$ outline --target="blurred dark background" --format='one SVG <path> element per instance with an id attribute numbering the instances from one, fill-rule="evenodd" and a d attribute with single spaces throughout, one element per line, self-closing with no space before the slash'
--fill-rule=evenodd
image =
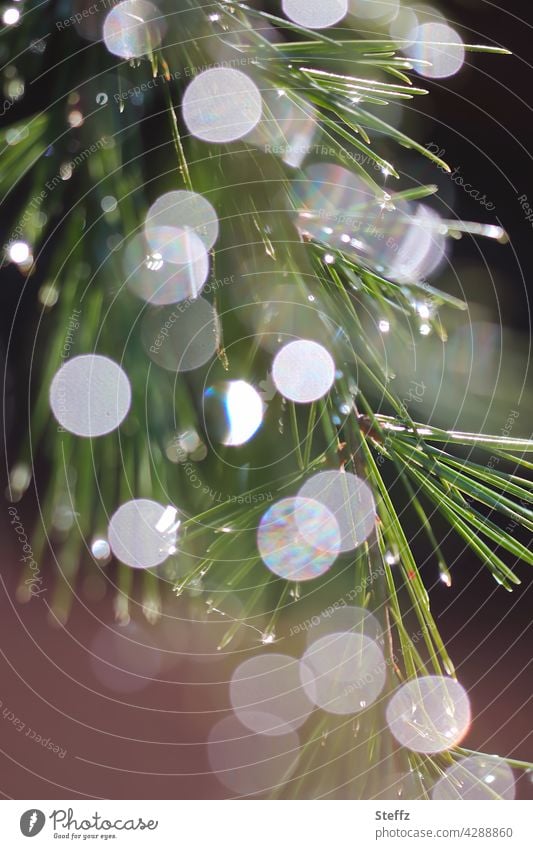
<path id="1" fill-rule="evenodd" d="M 112 621 L 111 600 L 76 603 L 66 631 L 50 625 L 41 599 L 20 606 L 15 597 L 19 549 L 7 515 L 7 501 L 2 512 L 2 585 L 0 589 L 0 709 L 13 713 L 26 727 L 20 731 L 10 719 L 0 721 L 0 790 L 6 798 L 114 797 L 119 798 L 188 798 L 225 796 L 223 788 L 210 776 L 202 741 L 226 698 L 214 682 L 227 678 L 228 664 L 206 664 L 204 675 L 185 663 L 167 673 L 168 684 L 156 683 L 140 693 L 102 696 L 84 647 L 91 644 L 101 621 Z M 423 143 L 435 143 L 446 152 L 445 159 L 496 206 L 490 213 L 443 175 L 422 164 L 419 179 L 438 182 L 458 217 L 492 223 L 499 220 L 511 236 L 508 246 L 484 242 L 481 252 L 468 237 L 454 245 L 454 266 L 462 270 L 464 285 L 484 319 L 508 327 L 510 344 L 516 345 L 520 374 L 514 374 L 517 387 L 525 382 L 525 394 L 515 402 L 521 413 L 515 436 L 531 437 L 531 383 L 527 375 L 530 328 L 529 298 L 533 257 L 533 223 L 526 220 L 518 198 L 525 194 L 533 205 L 531 146 L 533 73 L 531 66 L 533 19 L 531 3 L 512 1 L 507 8 L 476 0 L 447 1 L 439 6 L 466 41 L 496 43 L 512 50 L 512 58 L 469 54 L 463 72 L 447 80 L 430 81 L 431 96 L 416 101 L 416 113 L 404 120 Z M 487 570 L 453 541 L 446 543 L 450 560 L 459 554 L 450 590 L 435 578 L 435 569 L 426 567 L 434 614 L 473 706 L 474 722 L 465 746 L 525 760 L 533 760 L 531 687 L 533 577 L 526 566 L 518 567 L 524 584 L 511 595 L 495 585 Z M 6 383 L 9 416 L 6 421 L 7 457 L 25 426 L 24 341 L 33 330 L 33 310 L 28 304 L 18 319 L 20 362 L 9 360 Z M 0 315 L 3 359 L 18 298 L 19 273 L 12 265 L 3 272 Z M 36 518 L 30 491 L 17 509 L 27 530 Z M 60 747 L 56 755 L 25 734 L 28 728 Z M 533 785 L 524 777 L 519 784 L 519 797 L 533 799 Z"/>

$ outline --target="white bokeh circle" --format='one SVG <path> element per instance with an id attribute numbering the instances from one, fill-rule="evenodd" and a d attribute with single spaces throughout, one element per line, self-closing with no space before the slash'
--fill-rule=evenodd
<path id="1" fill-rule="evenodd" d="M 335 379 L 335 363 L 330 353 L 320 344 L 311 340 L 295 340 L 284 346 L 278 353 L 274 359 L 272 373 L 272 378 L 277 389 L 283 397 L 296 403 L 306 404 L 318 400 L 326 395 L 330 390 Z"/>
<path id="2" fill-rule="evenodd" d="M 217 240 L 219 231 L 219 223 L 217 214 L 211 203 L 204 196 L 192 191 L 177 190 L 166 193 L 158 198 L 151 206 L 146 216 L 145 226 L 147 230 L 154 227 L 169 226 L 177 228 L 187 228 L 192 230 L 203 242 L 207 250 L 211 249 Z"/>
<path id="3" fill-rule="evenodd" d="M 471 717 L 470 705 L 467 693 L 457 681 L 440 676 L 426 676 L 408 681 L 397 690 L 387 706 L 386 717 L 389 728 L 396 739 L 401 745 L 413 751 L 428 754 L 433 754 L 450 749 L 461 741 L 469 728 Z"/>
<path id="4" fill-rule="evenodd" d="M 316 500 L 325 506 L 336 519 L 340 532 L 340 551 L 350 551 L 361 545 L 370 535 L 375 527 L 376 517 L 376 508 L 372 491 L 367 483 L 357 476 L 347 472 L 331 470 L 319 473 L 313 476 L 303 485 L 298 493 L 299 497 Z"/>
<path id="5" fill-rule="evenodd" d="M 99 355 L 88 354 L 78 356 L 66 362 L 55 375 L 50 386 L 49 399 L 52 411 L 59 424 L 67 431 L 81 437 L 98 437 L 109 433 L 118 428 L 128 413 L 131 405 L 131 389 L 129 380 L 119 365 L 109 358 Z"/>
<path id="6" fill-rule="evenodd" d="M 254 795 L 266 793 L 285 783 L 297 765 L 300 748 L 298 733 L 293 730 L 284 735 L 274 736 L 254 733 L 234 716 L 228 716 L 213 727 L 208 737 L 208 757 L 211 768 L 221 784 L 239 795 Z M 248 716 L 247 721 L 248 726 L 261 721 Z"/>
<path id="7" fill-rule="evenodd" d="M 242 72 L 231 68 L 212 68 L 200 73 L 189 85 L 184 93 L 182 105 L 183 119 L 190 133 L 200 140 L 216 143 L 226 143 L 242 138 L 256 126 L 262 115 L 262 101 L 260 92 L 253 80 Z"/>
<path id="8" fill-rule="evenodd" d="M 437 800 L 513 800 L 515 796 L 515 782 L 512 769 L 503 759 L 497 756 L 479 755 L 472 755 L 452 764 L 446 771 L 445 775 L 436 782 L 432 791 L 432 799 Z"/>
<path id="9" fill-rule="evenodd" d="M 145 0 L 124 0 L 110 10 L 105 19 L 103 27 L 103 40 L 106 47 L 111 53 L 125 59 L 137 58 L 149 53 L 160 44 L 166 28 L 163 15 L 154 4 Z"/>
<path id="10" fill-rule="evenodd" d="M 348 0 L 282 0 L 282 8 L 285 15 L 293 22 L 309 29 L 320 29 L 332 26 L 339 22 L 344 18 L 348 11 Z"/>
<path id="11" fill-rule="evenodd" d="M 359 712 L 374 703 L 382 691 L 386 681 L 386 664 L 380 647 L 371 639 L 359 633 L 349 632 L 335 632 L 320 638 L 309 646 L 302 658 L 302 684 L 308 695 L 320 708 L 327 712 L 340 715 L 347 715 Z M 308 669 L 313 671 L 313 677 L 309 680 Z"/>
<path id="12" fill-rule="evenodd" d="M 263 516 L 260 522 L 257 535 L 257 544 L 262 560 L 272 573 L 286 580 L 297 581 L 308 581 L 319 577 L 329 570 L 335 561 L 339 552 L 340 534 L 336 519 L 325 505 L 316 500 L 300 498 L 287 498 L 277 502 L 270 507 Z"/>
<path id="13" fill-rule="evenodd" d="M 135 499 L 120 506 L 110 520 L 108 530 L 108 541 L 114 556 L 121 562 L 135 569 L 148 569 L 161 565 L 175 550 L 179 522 L 175 508 L 164 506 L 150 499 Z"/>
<path id="14" fill-rule="evenodd" d="M 301 681 L 301 675 L 305 677 L 306 685 L 313 692 L 313 677 L 309 669 L 301 671 L 299 661 L 287 655 L 274 653 L 255 656 L 243 662 L 234 672 L 230 686 L 230 699 L 236 715 L 245 726 L 258 733 L 275 736 L 297 729 L 304 723 L 314 708 L 314 700 L 310 699 Z"/>

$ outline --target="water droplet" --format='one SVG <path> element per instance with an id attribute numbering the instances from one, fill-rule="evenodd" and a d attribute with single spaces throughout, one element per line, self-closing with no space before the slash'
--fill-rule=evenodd
<path id="1" fill-rule="evenodd" d="M 2 17 L 2 20 L 5 25 L 15 25 L 19 21 L 20 17 L 20 13 L 18 9 L 12 7 L 5 10 Z"/>
<path id="2" fill-rule="evenodd" d="M 11 261 L 19 265 L 23 265 L 30 259 L 31 253 L 29 245 L 25 242 L 21 241 L 17 241 L 10 244 L 8 248 L 8 256 Z"/>
<path id="3" fill-rule="evenodd" d="M 108 560 L 111 554 L 111 550 L 109 544 L 106 539 L 101 538 L 93 540 L 91 547 L 91 551 L 95 559 L 103 561 Z"/>

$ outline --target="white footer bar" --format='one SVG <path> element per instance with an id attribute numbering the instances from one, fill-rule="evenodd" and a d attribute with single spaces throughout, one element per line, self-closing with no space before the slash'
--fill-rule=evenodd
<path id="1" fill-rule="evenodd" d="M 533 802 L 386 802 L 364 801 L 129 801 L 10 801 L 0 801 L 1 845 L 7 849 L 22 846 L 45 847 L 77 844 L 99 846 L 205 849 L 297 849 L 301 847 L 317 849 L 367 849 L 373 845 L 381 849 L 408 847 L 412 849 L 437 849 L 441 847 L 508 847 L 512 849 L 531 849 L 533 845 Z"/>

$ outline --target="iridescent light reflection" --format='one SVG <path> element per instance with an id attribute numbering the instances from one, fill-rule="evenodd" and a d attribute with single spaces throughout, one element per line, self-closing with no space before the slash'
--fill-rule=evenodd
<path id="1" fill-rule="evenodd" d="M 118 364 L 108 358 L 97 355 L 81 355 L 66 362 L 55 375 L 51 383 L 49 397 L 51 409 L 59 424 L 66 430 L 78 436 L 87 437 L 97 437 L 109 433 L 118 428 L 129 412 L 131 401 L 131 390 L 128 378 Z"/>
<path id="2" fill-rule="evenodd" d="M 350 473 L 332 470 L 319 473 L 310 478 L 299 491 L 299 497 L 317 501 L 324 505 L 336 519 L 340 533 L 340 551 L 352 551 L 364 542 L 372 532 L 375 526 L 376 516 L 375 502 L 370 487 L 361 479 Z M 300 513 L 296 517 L 299 524 Z"/>
<path id="3" fill-rule="evenodd" d="M 143 234 L 138 234 L 129 241 L 123 256 L 122 262 L 128 288 L 139 298 L 156 306 L 170 305 L 197 296 L 204 286 L 209 274 L 209 260 L 207 252 L 200 241 L 196 240 L 195 260 L 178 264 L 165 261 L 161 252 L 152 250 Z"/>
<path id="4" fill-rule="evenodd" d="M 440 22 L 427 22 L 420 25 L 410 33 L 409 38 L 414 43 L 409 49 L 409 55 L 416 59 L 424 60 L 431 63 L 430 67 L 422 66 L 418 68 L 420 74 L 429 78 L 445 78 L 456 74 L 462 67 L 465 57 L 465 50 L 463 42 L 458 33 L 446 23 Z"/>
<path id="5" fill-rule="evenodd" d="M 228 446 L 241 446 L 250 440 L 261 426 L 263 418 L 263 403 L 260 396 L 253 386 L 242 380 L 222 382 L 211 387 L 204 393 L 204 413 L 206 420 L 208 432 L 213 433 L 218 440 Z"/>
<path id="6" fill-rule="evenodd" d="M 201 239 L 207 250 L 213 247 L 217 239 L 219 231 L 218 217 L 214 208 L 206 198 L 196 192 L 181 190 L 169 192 L 159 197 L 151 206 L 146 217 L 146 228 L 151 229 L 155 227 L 167 226 L 182 229 L 186 228 L 191 230 Z"/>
<path id="7" fill-rule="evenodd" d="M 284 346 L 275 357 L 273 364 L 272 375 L 274 383 L 280 394 L 289 400 L 299 403 L 310 403 L 321 398 L 329 392 L 335 380 L 335 363 L 328 351 L 322 345 L 310 340 L 296 340 Z"/>
<path id="8" fill-rule="evenodd" d="M 204 299 L 200 297 L 193 301 L 186 301 L 179 309 L 161 308 L 152 310 L 144 316 L 141 331 L 142 341 L 146 351 L 154 363 L 167 370 L 174 372 L 190 371 L 200 367 L 209 361 L 216 351 L 219 343 L 219 324 L 216 310 Z"/>
<path id="9" fill-rule="evenodd" d="M 413 751 L 431 754 L 449 749 L 458 744 L 467 732 L 471 718 L 470 703 L 466 692 L 462 686 L 453 679 L 437 676 L 427 676 L 408 681 L 398 689 L 387 706 L 386 717 L 390 730 L 400 744 Z"/>
<path id="10" fill-rule="evenodd" d="M 437 781 L 432 790 L 432 799 L 437 800 L 513 800 L 515 796 L 515 783 L 512 769 L 504 760 L 496 756 L 474 755 L 462 759 L 448 768 L 445 775 Z"/>
<path id="11" fill-rule="evenodd" d="M 238 795 L 254 795 L 266 793 L 285 783 L 296 767 L 299 755 L 299 738 L 295 730 L 283 735 L 275 736 L 253 733 L 234 716 L 229 716 L 215 725 L 209 734 L 208 743 L 208 757 L 210 765 L 218 780 L 226 787 Z M 252 717 L 247 718 L 248 726 L 261 720 Z"/>
<path id="12" fill-rule="evenodd" d="M 306 720 L 314 708 L 314 701 L 309 698 L 301 680 L 302 676 L 312 693 L 313 675 L 305 666 L 300 670 L 300 663 L 292 657 L 281 654 L 263 654 L 249 659 L 242 663 L 233 674 L 230 686 L 230 697 L 233 708 L 240 721 L 251 730 L 258 733 L 275 736 L 283 735 L 300 727 Z"/>
<path id="13" fill-rule="evenodd" d="M 413 35 L 419 23 L 417 16 L 414 10 L 404 6 L 401 6 L 397 15 L 391 22 L 389 26 L 389 34 L 393 40 L 403 41 L 407 41 L 407 45 L 404 44 L 404 49 L 413 42 Z"/>
<path id="14" fill-rule="evenodd" d="M 147 0 L 123 0 L 109 12 L 104 22 L 103 29 L 103 38 L 106 48 L 113 54 L 126 59 L 140 57 L 149 53 L 160 44 L 166 29 L 163 16 L 156 6 Z"/>
<path id="15" fill-rule="evenodd" d="M 192 230 L 167 226 L 151 226 L 145 226 L 145 235 L 146 241 L 152 253 L 160 255 L 163 261 L 173 264 L 184 266 L 196 265 L 202 259 L 206 267 L 208 266 L 207 251 L 202 241 Z"/>
<path id="16" fill-rule="evenodd" d="M 224 143 L 236 140 L 243 137 L 255 127 L 261 118 L 262 110 L 261 94 L 252 79 L 240 71 L 230 68 L 212 68 L 201 73 L 191 82 L 184 93 L 182 105 L 183 118 L 190 133 L 194 136 L 207 142 Z"/>
<path id="17" fill-rule="evenodd" d="M 108 533 L 108 540 L 114 555 L 120 562 L 137 569 L 147 569 L 161 565 L 168 557 L 176 551 L 177 533 L 180 522 L 177 517 L 177 510 L 173 507 L 165 507 L 154 501 L 147 499 L 136 499 L 128 502 L 119 507 L 109 522 Z"/>
<path id="18" fill-rule="evenodd" d="M 330 27 L 342 20 L 345 16 L 348 10 L 348 0 L 282 0 L 282 8 L 285 15 L 291 20 L 301 26 L 313 29 L 320 29 Z"/>
<path id="19" fill-rule="evenodd" d="M 375 702 L 383 689 L 386 678 L 386 664 L 380 647 L 370 638 L 358 633 L 337 632 L 327 635 L 312 643 L 302 657 L 303 670 L 302 684 L 308 695 L 321 709 L 334 714 L 345 715 L 359 712 Z M 313 671 L 313 681 L 308 683 L 308 667 Z"/>
<path id="20" fill-rule="evenodd" d="M 347 169 L 339 165 L 331 163 L 314 163 L 305 169 L 305 178 L 294 182 L 294 188 L 303 208 L 316 213 L 321 220 L 322 227 L 344 223 L 348 226 L 357 222 L 357 212 L 364 214 L 370 205 L 376 218 L 378 207 L 376 194 L 363 180 Z"/>
<path id="21" fill-rule="evenodd" d="M 442 230 L 442 222 L 439 215 L 428 207 L 422 204 L 417 204 L 408 208 L 398 221 L 399 237 L 392 256 L 387 257 L 384 251 L 380 260 L 388 270 L 391 276 L 400 281 L 419 280 L 435 271 L 444 256 L 445 250 L 445 236 Z"/>
<path id="22" fill-rule="evenodd" d="M 288 498 L 275 503 L 262 517 L 258 531 L 257 540 L 259 552 L 264 562 L 273 573 L 287 580 L 296 581 L 305 581 L 314 579 L 327 572 L 334 562 L 339 552 L 340 534 L 335 518 L 326 506 L 315 500 L 300 498 Z"/>
<path id="23" fill-rule="evenodd" d="M 246 136 L 246 140 L 263 148 L 268 152 L 276 154 L 287 164 L 293 167 L 300 167 L 305 158 L 312 148 L 314 138 L 318 128 L 315 109 L 309 104 L 302 105 L 293 101 L 289 93 L 282 90 L 266 91 L 263 95 L 263 113 L 260 123 Z"/>
<path id="24" fill-rule="evenodd" d="M 301 234 L 308 236 L 346 253 L 355 255 L 377 270 L 400 282 L 423 278 L 435 270 L 444 256 L 446 241 L 446 228 L 438 214 L 425 205 L 395 199 L 394 195 L 373 192 L 362 179 L 343 167 L 329 163 L 316 163 L 306 169 L 306 180 L 293 183 L 299 210 L 296 224 Z"/>

